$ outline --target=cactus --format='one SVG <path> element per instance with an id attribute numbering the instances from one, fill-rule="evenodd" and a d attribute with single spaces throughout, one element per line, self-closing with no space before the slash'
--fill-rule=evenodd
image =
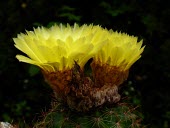
<path id="1" fill-rule="evenodd" d="M 130 104 L 128 98 L 120 98 L 117 87 L 112 88 L 108 86 L 110 88 L 104 88 L 96 89 L 93 84 L 92 78 L 90 77 L 92 72 L 87 76 L 89 77 L 84 76 L 84 75 L 79 67 L 75 61 L 73 69 L 68 71 L 72 74 L 71 80 L 68 84 L 69 89 L 69 93 L 63 93 L 68 95 L 65 95 L 64 99 L 58 98 L 60 95 L 55 94 L 55 100 L 52 104 L 52 108 L 47 112 L 43 115 L 43 119 L 35 125 L 35 128 L 141 128 L 141 120 L 140 113 L 135 109 L 138 108 Z M 51 75 L 43 73 L 49 84 L 52 84 L 52 86 L 56 86 L 56 83 L 62 83 L 62 80 L 66 81 L 65 78 L 68 78 L 68 73 L 64 72 L 65 76 L 60 71 L 59 74 L 57 72 L 55 75 L 59 76 L 55 78 L 53 73 L 52 75 L 55 79 L 51 78 Z M 63 76 L 60 81 L 56 79 Z M 121 74 L 120 78 L 125 76 Z M 100 97 L 97 101 L 96 97 Z M 86 102 L 90 100 L 93 102 Z M 84 86 L 85 84 L 90 86 Z M 73 91 L 71 87 L 74 87 Z M 99 68 L 95 70 L 100 70 Z M 95 95 L 98 96 L 91 97 Z"/>
<path id="2" fill-rule="evenodd" d="M 111 105 L 107 105 L 99 107 L 98 107 L 87 112 L 80 112 L 74 111 L 69 109 L 68 106 L 65 106 L 58 102 L 54 102 L 50 111 L 43 115 L 43 119 L 39 122 L 36 123 L 35 128 L 141 128 L 141 119 L 142 119 L 136 109 L 136 108 L 129 104 L 122 101 L 123 99 L 122 100 L 115 104 Z"/>
<path id="3" fill-rule="evenodd" d="M 42 70 L 45 79 L 54 91 L 56 101 L 53 106 L 51 111 L 45 116 L 43 121 L 36 125 L 36 127 L 59 128 L 112 128 L 116 127 L 123 128 L 134 127 L 139 127 L 139 121 L 132 108 L 127 104 L 120 101 L 121 97 L 119 90 L 120 86 L 128 77 L 130 67 L 140 58 L 144 48 L 141 40 L 139 43 L 137 37 L 127 35 L 129 34 L 115 32 L 103 28 L 99 26 L 85 25 L 80 26 L 75 23 L 73 27 L 67 24 L 67 26 L 59 25 L 55 25 L 50 28 L 43 28 L 45 27 L 38 28 L 33 31 L 27 31 L 27 34 L 19 34 L 18 38 L 14 38 L 15 46 L 29 56 L 18 55 L 16 56 L 18 60 L 39 66 Z M 91 71 L 90 74 L 86 73 L 85 66 L 87 63 Z M 90 58 L 93 61 L 89 62 Z"/>

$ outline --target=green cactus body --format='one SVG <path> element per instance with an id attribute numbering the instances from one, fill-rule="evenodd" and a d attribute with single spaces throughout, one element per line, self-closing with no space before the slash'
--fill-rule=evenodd
<path id="1" fill-rule="evenodd" d="M 141 119 L 137 113 L 136 108 L 133 107 L 126 103 L 122 103 L 120 102 L 113 105 L 105 106 L 94 109 L 87 112 L 79 112 L 68 109 L 68 107 L 63 106 L 61 103 L 55 102 L 52 109 L 45 115 L 42 121 L 38 122 L 35 126 L 35 128 L 137 128 L 141 127 L 141 123 L 140 125 Z"/>

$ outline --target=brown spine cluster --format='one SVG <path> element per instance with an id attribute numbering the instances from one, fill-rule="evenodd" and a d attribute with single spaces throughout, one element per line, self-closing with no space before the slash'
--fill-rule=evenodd
<path id="1" fill-rule="evenodd" d="M 60 99 L 65 103 L 72 109 L 74 109 L 78 111 L 87 111 L 91 108 L 96 107 L 102 105 L 106 103 L 110 103 L 109 104 L 118 102 L 120 100 L 120 96 L 118 92 L 118 86 L 126 79 L 128 75 L 128 71 L 125 72 L 121 71 L 117 68 L 108 66 L 108 65 L 101 66 L 93 62 L 91 65 L 93 73 L 93 78 L 88 77 L 84 76 L 84 74 L 77 63 L 75 61 L 75 64 L 73 68 L 69 70 L 52 72 L 48 73 L 47 72 L 43 72 L 44 75 L 49 84 L 50 84 L 54 91 L 57 95 L 57 99 Z"/>

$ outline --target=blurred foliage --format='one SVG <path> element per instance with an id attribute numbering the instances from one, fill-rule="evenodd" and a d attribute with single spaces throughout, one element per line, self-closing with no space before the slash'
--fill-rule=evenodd
<path id="1" fill-rule="evenodd" d="M 170 127 L 170 98 L 169 94 L 170 88 L 170 38 L 169 34 L 170 28 L 169 22 L 170 10 L 170 0 L 164 0 L 163 1 L 157 0 L 154 1 L 150 0 L 145 1 L 141 0 L 126 0 L 122 1 L 116 0 L 108 1 L 110 0 L 96 0 L 92 1 L 84 0 L 79 1 L 77 0 L 64 0 L 60 1 L 54 0 L 7 0 L 2 0 L 0 4 L 0 82 L 1 80 L 0 89 L 0 121 L 6 121 L 21 124 L 24 128 L 23 124 L 33 124 L 36 119 L 41 115 L 41 111 L 50 107 L 52 96 L 52 91 L 49 86 L 45 82 L 38 68 L 24 63 L 19 63 L 14 56 L 20 52 L 14 47 L 12 38 L 16 37 L 17 33 L 24 32 L 25 30 L 32 30 L 33 27 L 41 26 L 41 25 L 49 27 L 54 23 L 68 23 L 72 24 L 76 22 L 80 24 L 88 23 L 99 24 L 106 28 L 124 32 L 137 36 L 139 36 L 139 39 L 143 39 L 146 46 L 145 50 L 141 59 L 134 64 L 130 71 L 130 74 L 125 87 L 122 87 L 122 90 L 126 90 L 124 93 L 132 98 L 133 103 L 141 106 L 141 110 L 144 115 L 144 123 L 148 125 L 148 127 L 155 128 L 166 128 Z"/>

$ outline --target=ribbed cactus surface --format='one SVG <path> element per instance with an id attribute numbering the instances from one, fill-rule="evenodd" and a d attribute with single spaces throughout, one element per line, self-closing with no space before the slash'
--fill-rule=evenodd
<path id="1" fill-rule="evenodd" d="M 43 120 L 39 122 L 35 125 L 35 128 L 141 128 L 141 123 L 140 125 L 141 119 L 136 111 L 136 107 L 132 107 L 130 104 L 124 103 L 120 101 L 120 102 L 113 105 L 110 105 L 99 107 L 95 109 L 93 109 L 87 112 L 79 112 L 68 109 L 68 107 L 64 106 L 60 103 L 56 102 L 53 104 L 52 108 L 49 112 L 45 114 Z"/>

